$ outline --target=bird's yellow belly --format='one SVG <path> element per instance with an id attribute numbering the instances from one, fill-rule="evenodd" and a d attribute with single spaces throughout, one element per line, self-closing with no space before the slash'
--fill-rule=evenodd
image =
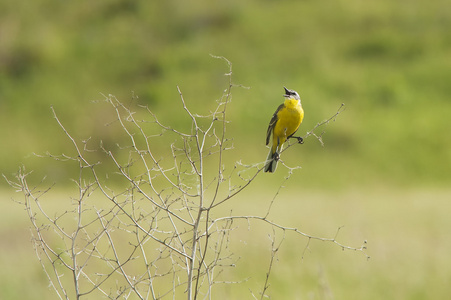
<path id="1" fill-rule="evenodd" d="M 282 118 L 280 118 L 276 125 L 274 129 L 274 132 L 275 136 L 281 137 L 286 139 L 286 138 L 294 133 L 298 128 L 300 124 L 300 118 L 299 113 L 296 113 L 286 112 Z"/>
<path id="2" fill-rule="evenodd" d="M 294 101 L 287 100 L 285 103 L 286 108 L 282 110 L 278 113 L 278 120 L 275 126 L 274 131 L 274 137 L 279 137 L 279 144 L 283 144 L 288 137 L 296 132 L 300 125 L 302 121 L 303 117 L 303 111 L 301 106 L 297 102 L 293 104 Z"/>

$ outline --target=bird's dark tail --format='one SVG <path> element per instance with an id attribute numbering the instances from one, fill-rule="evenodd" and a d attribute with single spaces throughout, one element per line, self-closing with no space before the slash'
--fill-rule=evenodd
<path id="1" fill-rule="evenodd" d="M 275 172 L 277 165 L 277 164 L 279 157 L 277 150 L 273 153 L 271 148 L 268 155 L 264 169 L 265 172 L 269 172 L 271 173 Z"/>

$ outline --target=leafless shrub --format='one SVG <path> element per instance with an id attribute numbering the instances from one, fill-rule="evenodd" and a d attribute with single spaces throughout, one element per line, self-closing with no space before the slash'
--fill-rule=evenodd
<path id="1" fill-rule="evenodd" d="M 288 233 L 295 233 L 294 237 L 307 238 L 307 250 L 311 240 L 319 240 L 336 244 L 340 248 L 365 253 L 365 245 L 357 248 L 341 244 L 335 237 L 327 238 L 313 236 L 292 227 L 274 222 L 269 217 L 272 204 L 278 193 L 274 197 L 265 215 L 218 215 L 217 208 L 248 188 L 263 169 L 264 161 L 251 165 L 246 165 L 240 162 L 230 165 L 225 162 L 225 152 L 233 146 L 227 135 L 227 109 L 232 99 L 232 64 L 223 57 L 228 66 L 228 86 L 212 112 L 205 116 L 196 115 L 188 107 L 179 88 L 181 104 L 192 125 L 188 130 L 179 130 L 163 124 L 148 107 L 140 107 L 146 113 L 143 118 L 110 95 L 104 98 L 116 115 L 115 122 L 128 139 L 128 144 L 109 149 L 101 144 L 100 148 L 105 156 L 104 161 L 93 161 L 90 157 L 89 141 L 77 141 L 65 127 L 52 107 L 53 116 L 73 147 L 74 153 L 70 155 L 46 155 L 64 163 L 76 163 L 80 174 L 74 182 L 77 191 L 72 195 L 65 195 L 70 201 L 70 206 L 64 202 L 65 211 L 52 212 L 43 200 L 55 187 L 41 188 L 42 184 L 30 188 L 27 179 L 30 174 L 22 167 L 14 180 L 5 179 L 25 196 L 24 204 L 32 225 L 34 248 L 52 287 L 60 299 L 81 298 L 88 295 L 90 299 L 104 298 L 115 299 L 154 299 L 184 297 L 188 299 L 212 299 L 214 286 L 219 283 L 228 284 L 240 279 L 225 282 L 217 279 L 222 270 L 235 264 L 235 255 L 228 246 L 237 222 L 263 222 L 271 227 L 271 255 L 266 276 L 262 276 L 262 290 L 254 298 L 263 298 L 267 294 L 274 258 Z M 316 129 L 334 120 L 342 110 L 343 106 L 330 118 L 317 124 L 303 139 L 314 136 L 322 143 L 322 134 L 315 134 Z M 111 163 L 117 171 L 107 176 L 100 171 L 100 167 Z M 165 155 L 161 155 L 159 141 L 169 136 Z M 282 236 L 276 241 L 276 232 L 281 232 Z M 295 168 L 290 168 L 287 179 Z M 291 143 L 284 151 L 296 144 Z"/>

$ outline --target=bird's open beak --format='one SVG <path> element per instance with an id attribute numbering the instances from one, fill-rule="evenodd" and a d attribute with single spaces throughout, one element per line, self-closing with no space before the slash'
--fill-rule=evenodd
<path id="1" fill-rule="evenodd" d="M 285 87 L 284 86 L 285 92 L 285 96 L 284 94 L 285 97 L 290 95 L 290 94 L 289 90 Z"/>

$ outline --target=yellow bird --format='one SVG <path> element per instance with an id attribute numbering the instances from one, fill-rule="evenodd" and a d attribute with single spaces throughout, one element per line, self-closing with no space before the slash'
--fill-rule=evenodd
<path id="1" fill-rule="evenodd" d="M 272 146 L 269 152 L 264 169 L 264 171 L 273 173 L 276 169 L 277 165 L 283 145 L 289 138 L 297 138 L 299 143 L 303 143 L 302 137 L 297 137 L 293 136 L 298 129 L 303 120 L 304 114 L 299 94 L 295 90 L 290 90 L 285 87 L 285 102 L 279 106 L 271 119 L 267 130 L 266 139 L 266 145 L 268 145 L 272 134 Z"/>

